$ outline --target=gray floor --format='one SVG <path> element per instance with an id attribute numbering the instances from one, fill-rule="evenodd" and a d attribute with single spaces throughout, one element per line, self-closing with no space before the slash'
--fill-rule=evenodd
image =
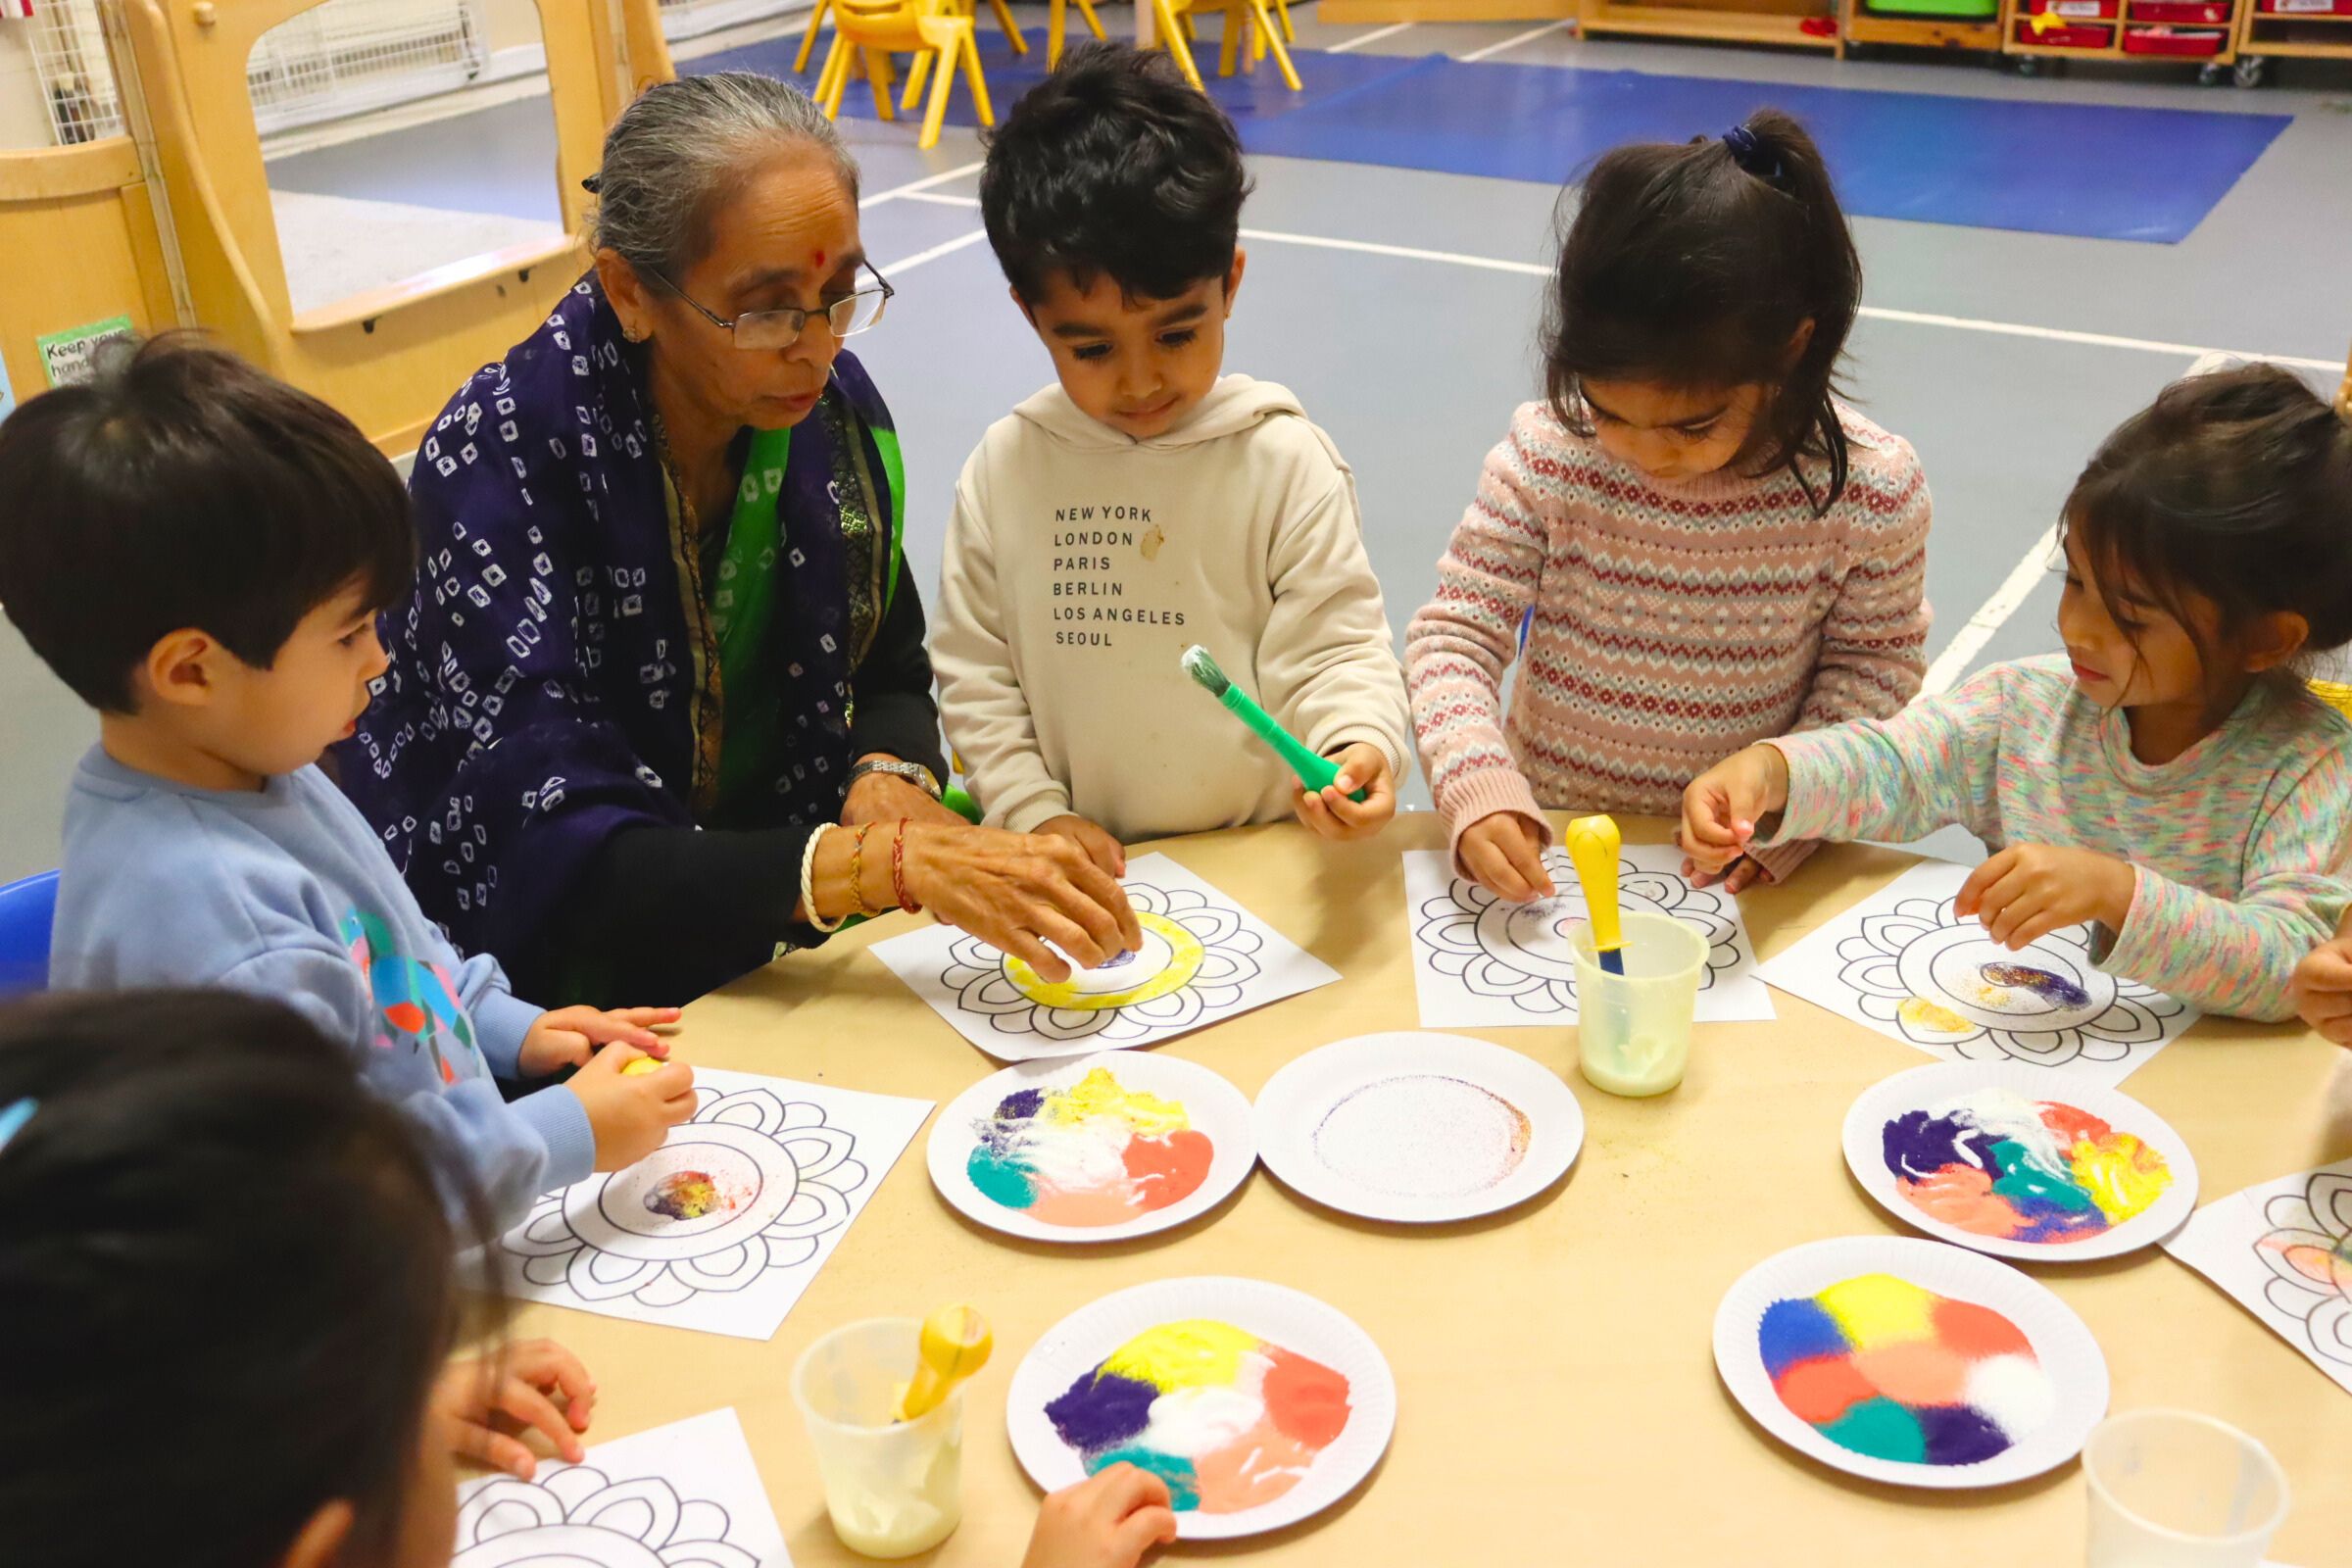
<path id="1" fill-rule="evenodd" d="M 1495 59 L 1845 87 L 2292 114 L 2294 122 L 2185 242 L 2164 246 L 1859 220 L 1871 308 L 1967 318 L 1970 327 L 1865 318 L 1853 337 L 1852 385 L 1862 406 L 1919 449 L 1937 501 L 1930 575 L 1939 649 L 2029 554 L 2098 437 L 2188 364 L 2186 353 L 2060 341 L 1986 329 L 2009 324 L 2338 363 L 2352 335 L 2352 73 L 2305 67 L 2260 92 L 2198 88 L 2172 71 L 2021 80 L 1967 62 L 1837 63 L 1804 54 L 1576 39 L 1556 31 L 1526 41 Z M 1398 631 L 1431 586 L 1432 564 L 1510 410 L 1538 386 L 1532 336 L 1544 280 L 1519 272 L 1255 239 L 1228 366 L 1290 384 L 1357 466 L 1369 548 Z M 1050 377 L 1049 361 L 1009 303 L 985 244 L 905 264 L 978 229 L 969 207 L 898 195 L 869 205 L 866 247 L 901 289 L 887 324 L 856 345 L 891 401 L 907 450 L 912 558 L 925 582 L 935 581 L 945 507 L 957 467 L 986 425 Z M 1528 183 L 1264 158 L 1245 223 L 1275 234 L 1339 239 L 1540 266 L 1547 261 L 1557 192 Z M 544 102 L 529 102 L 273 162 L 278 188 L 523 217 L 544 216 L 552 144 Z M 0 751 L 0 879 L 52 863 L 61 779 L 91 726 L 13 639 L 0 629 L 0 688 L 11 745 Z M 870 197 L 978 160 L 977 138 L 954 129 L 928 154 L 912 148 L 913 127 L 848 121 Z M 1366 52 L 1465 54 L 1526 32 L 1526 24 L 1415 26 L 1365 42 Z M 2055 587 L 2045 581 L 1984 646 L 1971 665 L 2050 648 Z M 1303 46 L 1328 48 L 1376 29 L 1323 26 L 1304 6 L 1298 11 Z M 968 173 L 934 188 L 938 197 L 969 197 Z"/>

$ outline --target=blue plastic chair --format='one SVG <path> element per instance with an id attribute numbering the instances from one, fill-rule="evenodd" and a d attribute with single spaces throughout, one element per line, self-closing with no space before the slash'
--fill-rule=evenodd
<path id="1" fill-rule="evenodd" d="M 51 870 L 0 887 L 0 997 L 37 992 L 46 988 L 60 873 Z"/>

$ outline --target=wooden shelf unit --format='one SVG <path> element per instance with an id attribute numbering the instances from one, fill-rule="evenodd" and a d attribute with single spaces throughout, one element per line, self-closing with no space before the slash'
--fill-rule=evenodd
<path id="1" fill-rule="evenodd" d="M 2352 59 L 2352 14 L 2298 14 L 2258 10 L 2253 0 L 2240 0 L 2234 42 L 2235 53 L 2240 57 Z"/>
<path id="2" fill-rule="evenodd" d="M 1622 0 L 1581 0 L 1577 24 L 1581 36 L 1630 35 L 1686 38 L 1816 49 L 1842 56 L 1844 40 L 1836 29 L 1820 34 L 1804 31 L 1805 21 L 1815 18 L 1834 22 L 1829 12 L 1818 10 L 1807 0 L 1726 0 L 1711 6 L 1626 3 Z"/>
<path id="3" fill-rule="evenodd" d="M 2116 17 L 2104 18 L 2062 16 L 2064 24 L 2106 28 L 2108 36 L 2103 46 L 2082 47 L 2038 43 L 2029 24 L 2033 14 L 2029 0 L 2003 0 L 1999 25 L 2002 53 L 2014 56 L 2177 66 L 2229 66 L 2235 62 L 2243 15 L 2253 0 L 2234 0 L 2232 14 L 2218 22 L 2188 23 L 2151 18 L 2142 13 L 2151 0 L 2118 0 Z M 2211 55 L 2181 55 L 2128 52 L 2124 46 L 2128 26 L 2165 26 L 2221 35 L 2220 47 Z"/>
<path id="4" fill-rule="evenodd" d="M 1997 53 L 2001 51 L 2002 25 L 1998 16 L 1977 19 L 1879 14 L 1871 12 L 1858 0 L 1846 0 L 1843 12 L 1843 35 L 1847 45 L 1903 47 Z"/>

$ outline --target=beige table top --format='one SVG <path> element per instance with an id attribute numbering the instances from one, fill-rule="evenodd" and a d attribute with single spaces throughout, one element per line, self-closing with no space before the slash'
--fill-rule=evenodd
<path id="1" fill-rule="evenodd" d="M 1269 1563 L 1426 1565 L 1990 1562 L 2080 1563 L 2084 1493 L 2078 1466 L 1992 1493 L 1936 1494 L 1863 1483 L 1794 1455 L 1747 1420 L 1715 1376 L 1709 1339 L 1717 1299 L 1742 1271 L 1780 1250 L 1829 1236 L 1903 1234 L 1853 1183 L 1840 1156 L 1839 1125 L 1859 1091 L 1926 1056 L 1777 991 L 1777 1022 L 1699 1025 L 1687 1082 L 1658 1101 L 1616 1100 L 1577 1076 L 1570 1028 L 1472 1031 L 1565 1073 L 1590 1122 L 1572 1176 L 1530 1204 L 1488 1220 L 1425 1230 L 1361 1223 L 1309 1206 L 1259 1168 L 1233 1201 L 1175 1233 L 1092 1250 L 1020 1242 L 963 1221 L 930 1186 L 919 1134 L 775 1337 L 762 1344 L 528 1305 L 515 1332 L 556 1336 L 585 1356 L 602 1389 L 593 1442 L 734 1405 L 798 1565 L 857 1562 L 832 1537 L 788 1376 L 804 1347 L 840 1323 L 969 1298 L 993 1319 L 997 1356 L 967 1396 L 964 1524 L 924 1562 L 1015 1568 L 1037 1502 L 1003 1431 L 1010 1371 L 1043 1330 L 1102 1294 L 1149 1280 L 1200 1273 L 1255 1276 L 1314 1293 L 1366 1327 L 1395 1368 L 1400 1415 L 1386 1462 L 1347 1501 L 1288 1532 L 1180 1551 L 1187 1556 L 1256 1553 Z M 2036 1271 L 2090 1326 L 2109 1359 L 2116 1408 L 2181 1404 L 2240 1425 L 2265 1441 L 2290 1473 L 2294 1506 L 2271 1555 L 2309 1568 L 2352 1562 L 2352 1398 L 2203 1278 L 2152 1249 L 2115 1261 Z M 1339 970 L 1342 981 L 1156 1048 L 1215 1068 L 1252 1098 L 1281 1063 L 1329 1040 L 1417 1025 L 1399 852 L 1443 844 L 1435 817 L 1413 812 L 1369 845 L 1324 847 L 1291 824 L 1200 836 L 1156 846 Z M 911 923 L 897 914 L 743 980 L 690 1007 L 677 1047 L 693 1062 L 945 1102 L 996 1068 L 861 950 Z M 2170 1120 L 2197 1154 L 2204 1200 L 2352 1153 L 2352 1114 L 2330 1111 L 2341 1052 L 2303 1032 L 2208 1019 L 2128 1080 L 2127 1090 Z M 1790 884 L 1742 897 L 1759 956 L 1770 956 L 1910 863 L 1896 852 L 1841 846 L 1822 852 Z M 1665 822 L 1627 821 L 1630 840 L 1662 841 Z"/>

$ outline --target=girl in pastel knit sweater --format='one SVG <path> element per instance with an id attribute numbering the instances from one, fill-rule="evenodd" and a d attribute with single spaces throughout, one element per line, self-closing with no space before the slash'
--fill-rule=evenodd
<path id="1" fill-rule="evenodd" d="M 1707 871 L 1779 838 L 1913 840 L 1949 823 L 1967 826 L 1995 852 L 1964 883 L 1954 907 L 2013 951 L 2062 927 L 2090 921 L 2101 966 L 2217 1012 L 2279 1020 L 2296 1008 L 2289 987 L 2298 962 L 2330 936 L 2352 897 L 2346 874 L 2346 799 L 2352 799 L 2352 723 L 2311 694 L 2293 670 L 2299 660 L 2352 643 L 2352 428 L 2289 372 L 2262 365 L 2179 381 L 2111 435 L 2079 479 L 2064 510 L 2066 580 L 2057 621 L 2067 654 L 1993 666 L 1886 719 L 1852 723 L 1747 748 L 1694 781 L 1685 797 L 1685 851 Z"/>
<path id="2" fill-rule="evenodd" d="M 1543 808 L 1660 813 L 1677 810 L 1686 784 L 1728 752 L 1770 735 L 1895 712 L 1921 686 L 1928 613 L 1922 597 L 1930 498 L 1912 448 L 1836 400 L 1831 388 L 1860 298 L 1860 263 L 1818 148 L 1793 119 L 1766 110 L 1719 139 L 1621 147 L 1597 161 L 1562 247 L 1544 335 L 1548 399 L 1520 408 L 1440 563 L 1438 591 L 1408 626 L 1405 665 L 1420 752 L 1459 867 L 1499 897 L 1517 902 L 1551 894 Z M 1731 887 L 1790 870 L 1810 846 L 1788 843 L 1731 866 Z M 1506 718 L 1500 685 L 1516 651 L 1525 656 Z"/>

